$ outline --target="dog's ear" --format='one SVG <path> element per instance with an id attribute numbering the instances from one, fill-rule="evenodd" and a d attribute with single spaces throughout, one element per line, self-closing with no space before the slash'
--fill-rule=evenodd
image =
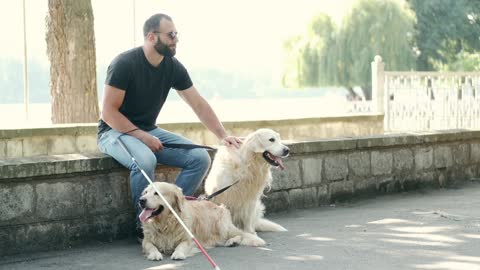
<path id="1" fill-rule="evenodd" d="M 181 213 L 183 209 L 184 201 L 184 199 L 183 194 L 181 189 L 179 187 L 179 191 L 174 193 L 174 199 L 172 203 L 172 207 L 177 213 Z"/>
<path id="2" fill-rule="evenodd" d="M 264 147 L 261 141 L 261 136 L 256 132 L 249 134 L 245 139 L 243 143 L 244 146 L 251 151 L 259 153 L 261 153 L 265 151 Z"/>

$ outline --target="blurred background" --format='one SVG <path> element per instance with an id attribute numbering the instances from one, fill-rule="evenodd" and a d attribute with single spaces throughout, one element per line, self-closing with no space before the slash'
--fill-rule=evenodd
<path id="1" fill-rule="evenodd" d="M 90 0 L 93 14 L 96 60 L 96 74 L 98 98 L 101 102 L 106 71 L 111 60 L 121 52 L 143 44 L 142 25 L 147 18 L 156 13 L 166 13 L 172 17 L 179 33 L 176 57 L 186 66 L 197 88 L 212 105 L 222 121 L 232 121 L 315 117 L 353 113 L 352 105 L 370 100 L 372 96 L 371 63 L 376 55 L 382 55 L 386 71 L 480 71 L 480 0 L 298 0 L 294 1 L 252 0 L 236 1 L 206 0 L 198 1 L 176 0 Z M 46 31 L 49 5 L 47 0 L 0 0 L 0 121 L 2 127 L 33 126 L 51 124 L 50 62 L 47 53 Z M 173 91 L 159 117 L 158 122 L 176 122 L 199 121 Z"/>

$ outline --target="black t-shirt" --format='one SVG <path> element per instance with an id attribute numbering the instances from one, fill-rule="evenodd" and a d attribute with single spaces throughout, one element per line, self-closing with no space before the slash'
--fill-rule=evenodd
<path id="1" fill-rule="evenodd" d="M 189 75 L 185 67 L 174 57 L 165 57 L 157 67 L 151 65 L 146 58 L 141 46 L 125 52 L 117 56 L 112 62 L 108 68 L 105 84 L 112 86 L 125 91 L 125 95 L 124 100 L 119 110 L 124 116 L 140 129 L 148 131 L 156 128 L 156 119 L 166 99 L 171 88 L 182 91 L 189 88 L 193 85 Z M 112 128 L 100 118 L 98 130 L 98 136 Z"/>

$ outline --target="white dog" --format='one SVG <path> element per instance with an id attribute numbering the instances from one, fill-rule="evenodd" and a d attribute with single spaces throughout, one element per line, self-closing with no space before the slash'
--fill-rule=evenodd
<path id="1" fill-rule="evenodd" d="M 229 211 L 225 208 L 208 201 L 189 201 L 185 199 L 180 188 L 173 184 L 162 182 L 155 182 L 154 185 L 161 193 L 197 239 L 205 248 L 221 245 L 226 246 L 244 245 L 251 246 L 262 246 L 266 243 L 254 234 L 247 233 L 242 231 L 233 225 Z M 193 241 L 168 208 L 155 190 L 151 184 L 143 192 L 139 202 L 143 210 L 139 217 L 143 224 L 144 238 L 142 243 L 143 251 L 149 260 L 163 260 L 163 254 L 172 254 L 171 258 L 177 260 L 184 259 L 198 252 Z"/>
<path id="2" fill-rule="evenodd" d="M 220 189 L 237 182 L 227 190 L 212 199 L 216 203 L 223 204 L 229 209 L 232 215 L 233 223 L 239 228 L 250 233 L 254 233 L 257 231 L 287 231 L 284 227 L 263 218 L 265 208 L 261 201 L 264 189 L 270 186 L 272 178 L 270 168 L 272 166 L 284 168 L 281 158 L 287 157 L 289 153 L 289 148 L 282 144 L 279 134 L 269 129 L 259 129 L 246 137 L 240 149 L 235 149 L 221 146 L 215 156 L 210 173 L 205 182 L 205 193 L 209 195 Z"/>

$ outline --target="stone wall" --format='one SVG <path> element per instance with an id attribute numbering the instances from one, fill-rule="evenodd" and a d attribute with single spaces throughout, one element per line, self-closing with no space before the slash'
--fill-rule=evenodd
<path id="1" fill-rule="evenodd" d="M 98 153 L 97 142 L 97 127 L 93 124 L 78 124 L 76 125 L 58 125 L 42 128 L 0 130 L 0 159 L 4 158 L 27 157 L 31 156 L 82 153 Z M 224 125 L 228 132 L 237 136 L 244 136 L 259 128 L 272 128 L 279 132 L 284 140 L 298 141 L 341 136 L 361 136 L 383 134 L 383 115 L 357 115 L 353 116 L 346 116 L 300 119 L 265 121 L 225 122 Z M 200 123 L 173 123 L 158 125 L 160 127 L 187 137 L 199 144 L 215 145 L 219 141 Z"/>
<path id="2" fill-rule="evenodd" d="M 268 213 L 296 208 L 313 207 L 349 200 L 356 197 L 369 197 L 381 194 L 424 188 L 439 188 L 478 177 L 480 161 L 480 131 L 452 131 L 426 134 L 406 134 L 369 137 L 327 139 L 315 141 L 290 143 L 291 156 L 285 160 L 286 171 L 273 170 L 273 183 L 264 200 Z M 66 154 L 60 155 L 4 159 L 0 161 L 0 255 L 29 251 L 64 248 L 89 240 L 110 240 L 129 236 L 133 231 L 133 210 L 130 201 L 128 171 L 108 157 L 101 154 Z M 175 168 L 159 166 L 155 179 L 172 182 L 178 172 Z"/>

